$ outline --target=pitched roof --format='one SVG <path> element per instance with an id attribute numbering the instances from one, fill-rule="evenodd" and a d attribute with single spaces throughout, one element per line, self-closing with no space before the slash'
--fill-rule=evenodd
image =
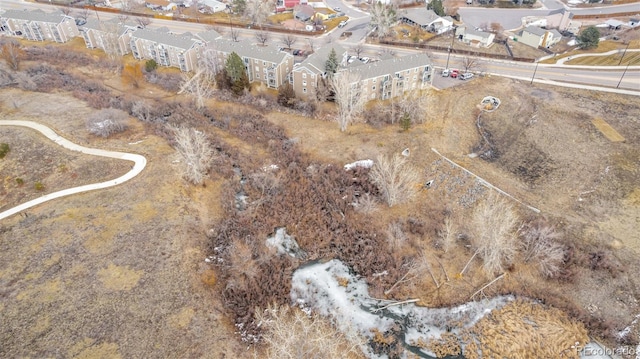
<path id="1" fill-rule="evenodd" d="M 188 49 L 192 47 L 197 43 L 202 41 L 194 39 L 190 34 L 185 34 L 179 35 L 167 32 L 156 30 L 144 29 L 137 29 L 132 35 L 133 38 L 138 38 L 155 42 L 161 44 L 183 49 Z"/>
<path id="2" fill-rule="evenodd" d="M 562 34 L 558 31 L 555 29 L 553 29 L 549 31 L 552 33 L 552 34 L 554 38 L 562 39 L 560 38 L 562 38 Z"/>
<path id="3" fill-rule="evenodd" d="M 280 51 L 277 49 L 267 46 L 257 46 L 249 42 L 243 41 L 236 42 L 222 39 L 218 39 L 215 43 L 216 50 L 227 53 L 236 52 L 239 56 L 267 61 L 274 63 L 280 63 L 286 59 L 290 54 Z"/>
<path id="4" fill-rule="evenodd" d="M 543 29 L 539 27 L 533 26 L 528 26 L 522 31 L 539 36 L 544 36 L 547 31 L 546 29 Z"/>
<path id="5" fill-rule="evenodd" d="M 469 28 L 470 29 L 465 29 L 465 33 L 467 34 L 474 35 L 480 37 L 484 39 L 488 39 L 490 37 L 491 33 L 483 31 L 477 30 L 476 30 Z"/>
<path id="6" fill-rule="evenodd" d="M 618 20 L 612 19 L 610 19 L 605 22 L 608 26 L 615 27 L 616 27 L 624 25 L 624 23 Z"/>
<path id="7" fill-rule="evenodd" d="M 300 65 L 305 67 L 319 74 L 325 73 L 325 64 L 329 56 L 331 49 L 335 49 L 337 56 L 339 62 L 346 51 L 342 46 L 336 43 L 332 43 L 324 46 L 320 48 L 315 52 L 307 57 Z"/>
<path id="8" fill-rule="evenodd" d="M 560 14 L 564 15 L 567 11 L 569 14 L 569 19 L 572 19 L 574 15 L 573 13 L 563 8 L 559 8 L 559 9 L 552 10 L 548 13 L 548 17 L 550 15 Z"/>
<path id="9" fill-rule="evenodd" d="M 440 18 L 433 10 L 429 10 L 423 7 L 418 8 L 410 8 L 404 11 L 407 13 L 402 14 L 399 18 L 405 18 L 411 21 L 420 25 L 427 25 L 436 20 Z"/>
<path id="10" fill-rule="evenodd" d="M 212 42 L 221 37 L 219 33 L 214 30 L 208 30 L 206 31 L 197 33 L 196 36 L 200 39 L 201 39 L 207 43 Z"/>
<path id="11" fill-rule="evenodd" d="M 21 20 L 34 21 L 54 23 L 58 24 L 65 20 L 65 18 L 70 18 L 61 13 L 53 12 L 55 13 L 46 13 L 41 10 L 15 10 L 11 9 L 5 11 L 0 17 L 4 18 Z"/>
<path id="12" fill-rule="evenodd" d="M 354 67 L 344 70 L 350 72 L 359 74 L 361 80 L 387 75 L 392 75 L 397 72 L 422 66 L 431 65 L 431 59 L 425 54 L 415 54 L 402 57 L 389 59 Z"/>
<path id="13" fill-rule="evenodd" d="M 122 35 L 129 31 L 137 28 L 137 25 L 133 24 L 132 22 L 128 22 L 123 25 L 119 20 L 120 19 L 115 18 L 105 21 L 99 21 L 93 18 L 88 18 L 84 24 L 77 27 L 81 30 L 91 29 L 98 31 L 110 31 L 115 28 L 118 34 Z"/>

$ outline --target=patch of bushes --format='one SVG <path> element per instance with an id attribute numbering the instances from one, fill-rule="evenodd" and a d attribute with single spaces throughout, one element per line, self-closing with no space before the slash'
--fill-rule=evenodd
<path id="1" fill-rule="evenodd" d="M 24 184 L 24 180 L 23 179 L 18 177 L 18 178 L 15 179 L 16 183 L 18 186 L 22 186 Z"/>
<path id="2" fill-rule="evenodd" d="M 124 111 L 112 108 L 99 110 L 93 113 L 89 116 L 86 122 L 87 130 L 94 135 L 106 138 L 113 134 L 125 131 L 127 128 L 126 120 L 128 119 L 128 114 Z"/>
<path id="3" fill-rule="evenodd" d="M 38 181 L 34 183 L 34 189 L 38 191 L 43 191 L 45 188 L 44 184 L 42 182 Z"/>
<path id="4" fill-rule="evenodd" d="M 9 144 L 5 143 L 0 143 L 0 159 L 2 159 L 10 152 L 10 148 Z"/>

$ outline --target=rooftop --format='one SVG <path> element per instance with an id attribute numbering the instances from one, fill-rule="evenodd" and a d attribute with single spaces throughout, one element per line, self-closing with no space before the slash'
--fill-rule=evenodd
<path id="1" fill-rule="evenodd" d="M 58 12 L 50 13 L 46 13 L 41 10 L 15 10 L 11 9 L 5 11 L 0 17 L 12 19 L 32 21 L 36 21 L 54 23 L 60 23 L 66 19 L 64 18 L 73 19 Z"/>
<path id="2" fill-rule="evenodd" d="M 427 25 L 440 18 L 433 10 L 428 10 L 423 7 L 418 8 L 411 8 L 406 10 L 400 14 L 399 18 L 405 18 L 417 24 L 422 25 Z"/>
<path id="3" fill-rule="evenodd" d="M 188 49 L 192 47 L 197 43 L 201 43 L 202 41 L 194 39 L 191 34 L 183 34 L 179 35 L 168 32 L 162 31 L 162 29 L 155 30 L 145 29 L 138 29 L 133 33 L 132 37 L 152 41 L 161 44 L 183 49 Z"/>
<path id="4" fill-rule="evenodd" d="M 235 42 L 233 41 L 218 39 L 215 43 L 216 50 L 227 53 L 236 52 L 240 57 L 244 57 L 268 61 L 274 63 L 280 63 L 286 59 L 290 54 L 280 51 L 275 48 L 267 46 L 258 46 L 252 43 L 244 41 Z"/>
<path id="5" fill-rule="evenodd" d="M 300 66 L 304 66 L 317 73 L 321 74 L 325 72 L 325 64 L 329 56 L 331 49 L 335 49 L 337 56 L 339 62 L 344 55 L 346 51 L 342 46 L 336 43 L 332 43 L 324 46 L 320 48 L 306 59 L 302 62 Z"/>
<path id="6" fill-rule="evenodd" d="M 402 57 L 389 59 L 350 68 L 346 71 L 359 74 L 361 79 L 373 78 L 386 75 L 392 75 L 397 72 L 428 65 L 431 65 L 431 59 L 425 54 L 415 54 Z"/>

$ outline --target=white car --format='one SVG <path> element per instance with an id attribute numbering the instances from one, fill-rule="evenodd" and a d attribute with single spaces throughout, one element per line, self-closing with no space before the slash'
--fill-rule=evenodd
<path id="1" fill-rule="evenodd" d="M 339 7 L 334 7 L 333 10 L 337 12 L 340 12 L 341 10 L 341 8 Z"/>
<path id="2" fill-rule="evenodd" d="M 474 77 L 474 74 L 472 73 L 463 73 L 465 74 L 461 74 L 459 77 L 460 80 L 466 80 L 470 79 Z"/>
<path id="3" fill-rule="evenodd" d="M 339 28 L 343 28 L 342 27 L 346 26 L 347 22 L 347 20 L 344 20 L 340 22 L 338 26 Z"/>

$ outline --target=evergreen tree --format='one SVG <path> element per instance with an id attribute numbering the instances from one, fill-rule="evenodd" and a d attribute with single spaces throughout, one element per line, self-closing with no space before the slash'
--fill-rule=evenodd
<path id="1" fill-rule="evenodd" d="M 412 121 L 411 120 L 409 113 L 405 112 L 399 122 L 401 129 L 406 132 L 407 131 L 411 128 Z"/>
<path id="2" fill-rule="evenodd" d="M 339 64 L 338 57 L 337 59 L 337 54 L 334 48 L 332 48 L 329 54 L 328 58 L 325 63 L 325 71 L 329 77 L 332 77 L 337 71 Z"/>
<path id="3" fill-rule="evenodd" d="M 595 26 L 591 26 L 581 32 L 577 39 L 579 44 L 579 47 L 585 49 L 591 48 L 598 47 L 600 34 L 599 30 Z"/>
<path id="4" fill-rule="evenodd" d="M 231 89 L 233 93 L 237 95 L 241 95 L 245 88 L 249 89 L 250 85 L 249 80 L 246 71 L 245 66 L 242 60 L 238 54 L 233 51 L 227 58 L 225 64 L 225 68 L 227 76 L 231 85 Z"/>
<path id="5" fill-rule="evenodd" d="M 233 0 L 231 5 L 233 13 L 238 14 L 244 14 L 245 11 L 247 6 L 246 1 L 247 0 Z"/>
<path id="6" fill-rule="evenodd" d="M 441 16 L 445 16 L 445 10 L 442 3 L 442 0 L 432 0 L 428 5 L 428 9 L 430 9 L 434 11 L 437 15 Z"/>

